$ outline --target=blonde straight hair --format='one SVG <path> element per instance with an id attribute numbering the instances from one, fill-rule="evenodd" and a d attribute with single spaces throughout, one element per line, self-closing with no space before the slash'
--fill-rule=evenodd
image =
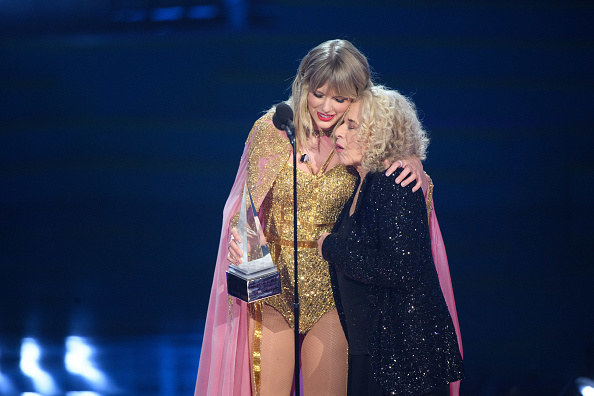
<path id="1" fill-rule="evenodd" d="M 352 99 L 356 99 L 359 93 L 372 85 L 369 65 L 366 57 L 349 41 L 340 39 L 334 39 L 322 43 L 314 48 L 302 59 L 292 86 L 292 97 L 286 102 L 294 108 L 294 122 L 296 130 L 296 138 L 298 146 L 302 147 L 310 136 L 325 132 L 315 130 L 314 124 L 307 108 L 307 95 L 328 83 L 328 88 L 334 91 L 337 95 Z"/>

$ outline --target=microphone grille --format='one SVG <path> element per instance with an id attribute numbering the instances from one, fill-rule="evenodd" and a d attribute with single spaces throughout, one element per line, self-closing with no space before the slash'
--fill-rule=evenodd
<path id="1" fill-rule="evenodd" d="M 278 129 L 285 129 L 286 125 L 287 125 L 288 121 L 293 119 L 293 112 L 290 106 L 283 102 L 277 105 L 275 113 L 273 116 L 273 122 L 274 126 Z"/>

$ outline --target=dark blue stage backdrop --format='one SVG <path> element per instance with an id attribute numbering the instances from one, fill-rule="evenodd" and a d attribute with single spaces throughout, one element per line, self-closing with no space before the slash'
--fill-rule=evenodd
<path id="1" fill-rule="evenodd" d="M 179 395 L 192 393 L 220 230 L 223 205 L 233 181 L 244 142 L 254 120 L 268 107 L 286 98 L 299 61 L 312 46 L 331 38 L 349 38 L 367 55 L 379 81 L 413 98 L 432 139 L 425 167 L 435 181 L 435 204 L 448 252 L 463 339 L 467 377 L 462 386 L 462 395 L 560 395 L 571 390 L 576 376 L 593 376 L 594 315 L 593 220 L 590 199 L 593 195 L 594 69 L 593 5 L 588 2 L 495 1 L 487 2 L 375 2 L 334 1 L 323 5 L 313 1 L 125 2 L 95 0 L 87 2 L 0 2 L 0 354 L 0 394 L 58 394 Z M 73 369 L 72 360 L 89 346 L 95 346 L 95 361 Z M 44 373 L 53 381 L 38 384 L 39 373 Z"/>

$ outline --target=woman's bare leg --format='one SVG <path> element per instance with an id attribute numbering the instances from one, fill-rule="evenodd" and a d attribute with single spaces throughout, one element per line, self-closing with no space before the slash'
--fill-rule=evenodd
<path id="1" fill-rule="evenodd" d="M 289 396 L 293 385 L 294 369 L 294 330 L 288 324 L 282 315 L 276 310 L 268 305 L 262 304 L 262 333 L 260 349 L 261 355 L 260 396 Z M 253 337 L 255 322 L 253 318 L 250 318 L 250 350 L 253 350 Z"/>
<path id="2" fill-rule="evenodd" d="M 301 350 L 301 356 L 304 396 L 337 395 L 342 396 L 346 395 L 347 384 L 348 354 L 348 345 L 336 309 L 326 313 L 313 327 L 304 338 Z"/>

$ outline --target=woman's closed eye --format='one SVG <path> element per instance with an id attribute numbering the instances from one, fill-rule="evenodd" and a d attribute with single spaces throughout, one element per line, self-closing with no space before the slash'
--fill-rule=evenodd
<path id="1" fill-rule="evenodd" d="M 338 103 L 343 103 L 347 101 L 348 99 L 348 98 L 340 96 L 336 96 L 332 98 Z M 318 92 L 312 92 L 312 93 L 316 98 L 320 99 L 324 97 L 325 95 L 324 93 Z"/>

